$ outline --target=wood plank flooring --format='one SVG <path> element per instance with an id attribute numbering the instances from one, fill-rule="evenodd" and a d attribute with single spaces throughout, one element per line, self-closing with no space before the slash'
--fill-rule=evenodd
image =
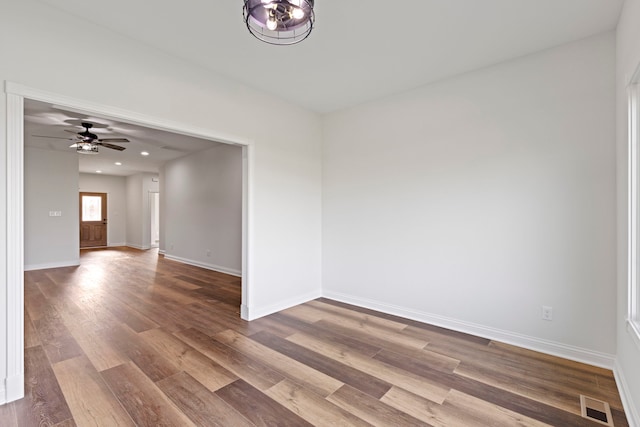
<path id="1" fill-rule="evenodd" d="M 0 426 L 324 426 L 597 426 L 601 424 L 580 417 L 580 393 L 610 403 L 616 427 L 628 426 L 611 371 L 324 299 L 315 300 L 249 323 L 239 319 L 240 279 L 167 260 L 153 251 L 114 248 L 82 251 L 81 266 L 25 272 L 25 338 L 26 398 L 0 407 Z"/>

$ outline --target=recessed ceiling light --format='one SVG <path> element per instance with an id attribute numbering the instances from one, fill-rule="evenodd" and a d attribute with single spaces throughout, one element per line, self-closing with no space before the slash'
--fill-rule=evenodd
<path id="1" fill-rule="evenodd" d="M 148 152 L 144 151 L 143 150 L 140 154 L 143 156 L 148 156 L 149 154 Z"/>
<path id="2" fill-rule="evenodd" d="M 114 164 L 118 166 L 121 166 L 123 164 L 120 162 L 115 162 Z"/>
<path id="3" fill-rule="evenodd" d="M 96 174 L 97 173 L 99 174 L 103 172 L 100 170 L 96 170 Z"/>

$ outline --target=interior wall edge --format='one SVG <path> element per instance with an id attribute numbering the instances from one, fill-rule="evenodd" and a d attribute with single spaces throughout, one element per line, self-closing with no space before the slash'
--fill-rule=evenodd
<path id="1" fill-rule="evenodd" d="M 5 362 L 6 366 L 5 370 L 0 370 L 4 376 L 5 394 L 5 402 L 14 401 L 24 397 L 24 241 L 24 199 L 23 195 L 24 181 L 24 147 L 23 143 L 24 123 L 24 105 L 22 96 L 9 92 L 9 84 L 5 82 L 5 88 L 7 104 L 6 109 L 6 186 L 7 206 L 6 219 L 7 223 L 6 234 L 6 301 L 5 299 L 6 329 L 5 342 L 0 344 L 1 351 L 6 352 Z"/>
<path id="2" fill-rule="evenodd" d="M 616 358 L 613 371 L 617 386 L 625 411 L 629 425 L 629 427 L 640 427 L 640 408 L 637 407 L 631 397 L 631 393 L 626 380 L 622 366 Z"/>
<path id="3" fill-rule="evenodd" d="M 607 369 L 613 369 L 616 360 L 615 355 L 569 345 L 509 331 L 447 317 L 410 309 L 360 297 L 332 291 L 324 290 L 323 297 L 337 301 L 425 323 L 468 334 L 485 338 L 547 354 Z"/>

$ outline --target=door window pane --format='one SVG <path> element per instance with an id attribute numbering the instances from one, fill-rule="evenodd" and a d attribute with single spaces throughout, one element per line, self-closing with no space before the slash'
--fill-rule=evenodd
<path id="1" fill-rule="evenodd" d="M 102 198 L 99 196 L 82 196 L 82 221 L 102 221 L 101 214 L 102 210 L 101 203 Z"/>

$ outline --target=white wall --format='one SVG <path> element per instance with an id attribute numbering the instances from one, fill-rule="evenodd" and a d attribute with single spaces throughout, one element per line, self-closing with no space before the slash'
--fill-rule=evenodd
<path id="1" fill-rule="evenodd" d="M 26 270 L 75 265 L 79 265 L 79 231 L 78 184 L 78 159 L 76 153 L 54 152 L 26 146 L 24 162 L 24 261 Z M 49 216 L 50 211 L 60 211 L 62 216 Z"/>
<path id="2" fill-rule="evenodd" d="M 163 195 L 166 193 L 165 176 L 165 169 L 164 165 L 160 168 L 159 175 L 159 190 L 160 196 L 159 205 L 159 236 L 160 240 L 158 248 L 159 248 L 159 253 L 165 253 L 166 247 L 166 236 L 165 238 L 166 232 L 165 233 L 166 225 L 166 197 Z"/>
<path id="3" fill-rule="evenodd" d="M 323 292 L 331 297 L 595 363 L 611 366 L 615 349 L 615 193 L 614 96 L 615 50 L 613 34 L 605 34 L 471 73 L 327 116 L 324 125 L 323 178 Z M 553 306 L 553 322 L 540 320 L 542 305 Z"/>
<path id="4" fill-rule="evenodd" d="M 175 258 L 212 269 L 237 275 L 241 275 L 242 211 L 242 147 L 227 145 L 219 145 L 214 148 L 166 163 L 162 179 L 164 183 L 164 192 L 161 197 L 166 199 L 164 214 L 166 256 Z"/>
<path id="5" fill-rule="evenodd" d="M 0 17 L 0 82 L 8 81 L 76 99 L 133 112 L 159 120 L 200 129 L 231 140 L 251 142 L 250 201 L 248 209 L 251 220 L 249 255 L 247 259 L 248 285 L 243 313 L 251 319 L 320 295 L 320 235 L 321 173 L 320 158 L 321 128 L 319 116 L 271 96 L 239 84 L 91 24 L 34 0 L 18 2 L 3 2 Z M 7 293 L 12 269 L 8 269 L 8 252 L 16 248 L 7 248 L 7 212 L 7 175 L 0 173 L 0 243 L 0 312 L 7 313 Z M 20 383 L 20 372 L 6 369 L 9 353 L 16 360 L 17 349 L 8 347 L 7 319 L 0 315 L 0 402 L 3 397 L 3 379 L 12 384 Z M 0 92 L 0 129 L 7 129 L 7 96 Z M 0 152 L 0 170 L 9 171 L 7 152 L 4 148 Z M 283 115 L 291 119 L 286 133 L 272 123 L 281 121 Z M 90 73 L 71 58 L 79 58 L 92 64 Z M 7 146 L 6 132 L 0 132 L 0 146 Z"/>
<path id="6" fill-rule="evenodd" d="M 159 191 L 155 192 L 149 192 L 150 202 L 150 243 L 151 247 L 159 247 L 160 237 L 160 223 L 159 219 L 160 213 L 159 201 L 160 201 L 159 195 Z"/>
<path id="7" fill-rule="evenodd" d="M 107 246 L 122 246 L 126 244 L 127 207 L 126 198 L 126 177 L 120 176 L 80 173 L 79 176 L 79 192 L 92 192 L 107 193 L 107 216 L 108 220 L 107 231 Z"/>
<path id="8" fill-rule="evenodd" d="M 127 220 L 126 224 L 127 234 L 127 245 L 139 249 L 150 249 L 150 204 L 149 191 L 159 192 L 158 174 L 141 173 L 133 175 L 127 176 L 126 181 L 127 213 Z"/>
<path id="9" fill-rule="evenodd" d="M 252 89 L 84 21 L 35 0 L 2 2 L 0 18 L 0 82 L 10 81 L 31 88 L 123 111 L 131 111 L 159 122 L 176 123 L 185 128 L 196 128 L 228 140 L 250 143 L 249 246 L 243 313 L 247 318 L 255 318 L 320 295 L 321 227 L 321 122 L 319 116 L 274 97 Z M 1 172 L 0 178 L 0 312 L 9 313 L 8 293 L 17 287 L 14 264 L 9 265 L 11 247 L 7 247 L 7 229 L 16 225 L 7 221 L 7 173 Z M 0 315 L 0 403 L 5 399 L 5 385 L 10 383 L 8 399 L 15 395 L 16 384 L 23 383 L 18 362 L 21 358 L 18 347 L 7 344 L 15 341 L 16 329 L 7 330 L 12 321 Z M 0 95 L 0 129 L 7 129 L 7 96 L 3 91 Z M 0 171 L 11 171 L 6 149 L 0 149 Z M 282 117 L 288 117 L 287 132 L 272 123 L 281 123 Z M 0 133 L 0 147 L 7 147 L 7 131 Z M 79 67 L 77 57 L 91 64 L 91 73 L 84 67 Z"/>
<path id="10" fill-rule="evenodd" d="M 141 191 L 142 193 L 140 199 L 142 203 L 142 215 L 140 219 L 141 221 L 142 233 L 142 243 L 145 248 L 151 248 L 151 197 L 150 195 L 152 192 L 157 193 L 159 192 L 159 174 L 143 173 L 141 179 L 142 186 Z"/>
<path id="11" fill-rule="evenodd" d="M 627 270 L 627 238 L 628 234 L 627 223 L 627 175 L 628 155 L 627 144 L 628 140 L 627 115 L 627 86 L 635 70 L 640 65 L 640 0 L 626 0 L 617 30 L 617 150 L 618 241 L 617 249 L 618 255 L 618 310 L 616 318 L 617 330 L 617 356 L 619 379 L 626 390 L 626 407 L 631 426 L 640 426 L 640 347 L 635 344 L 626 326 L 627 309 L 628 305 Z"/>
<path id="12" fill-rule="evenodd" d="M 127 245 L 140 249 L 145 249 L 142 234 L 142 208 L 143 208 L 141 199 L 142 191 L 142 174 L 134 174 L 126 177 L 126 199 L 127 203 L 126 227 Z"/>

